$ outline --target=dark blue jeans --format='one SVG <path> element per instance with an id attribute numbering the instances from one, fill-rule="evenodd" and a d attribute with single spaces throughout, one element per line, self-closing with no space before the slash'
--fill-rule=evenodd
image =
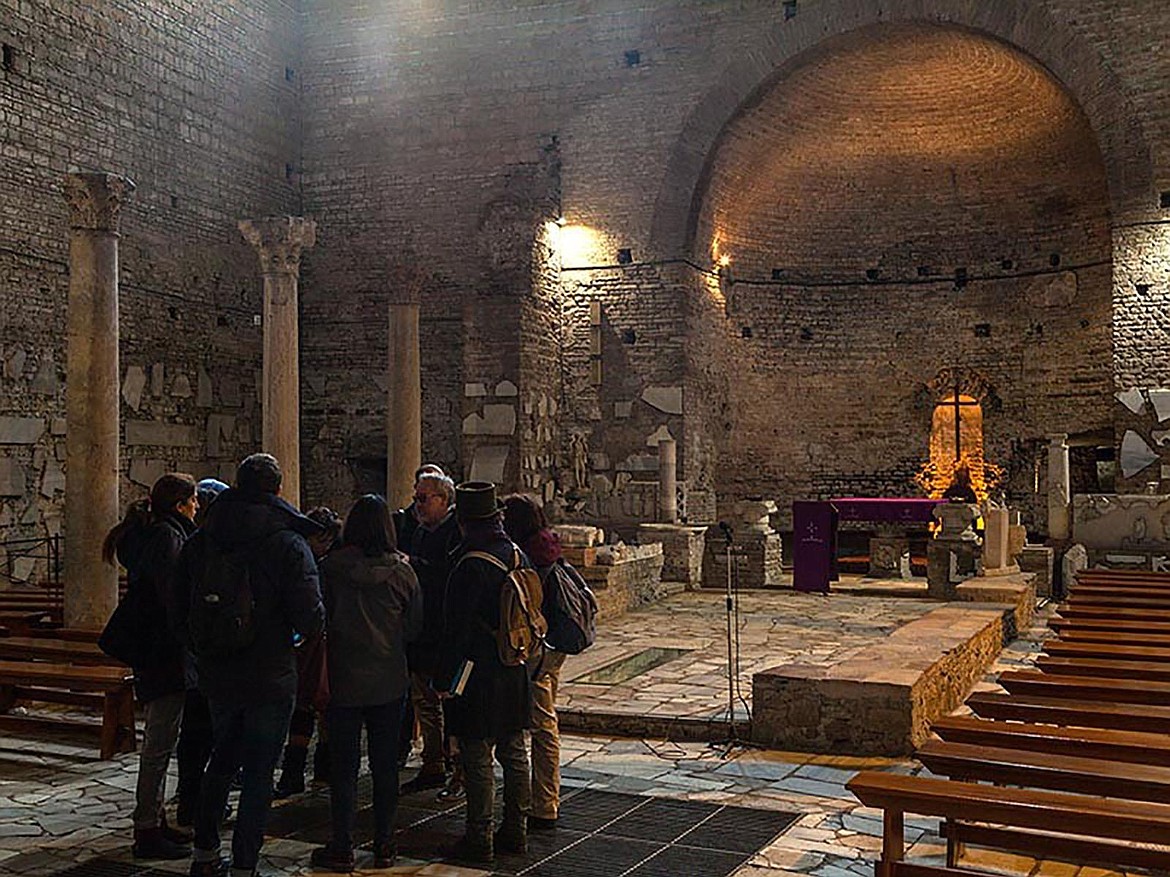
<path id="1" fill-rule="evenodd" d="M 374 843 L 391 841 L 393 834 L 393 826 L 398 800 L 398 746 L 400 725 L 406 697 L 378 706 L 351 707 L 329 706 L 326 715 L 329 733 L 331 768 L 330 784 L 332 825 L 331 848 L 344 852 L 352 850 L 356 808 L 356 788 L 361 755 L 361 732 L 363 723 L 366 727 L 370 769 L 373 781 Z"/>
<path id="2" fill-rule="evenodd" d="M 233 779 L 242 767 L 242 787 L 232 841 L 232 866 L 237 869 L 255 869 L 263 841 L 264 828 L 272 798 L 273 776 L 288 729 L 295 699 L 291 696 L 283 699 L 247 705 L 209 701 L 214 740 L 211 758 L 203 778 L 198 813 L 195 824 L 194 857 L 196 861 L 214 860 L 219 856 L 220 842 L 219 828 Z"/>

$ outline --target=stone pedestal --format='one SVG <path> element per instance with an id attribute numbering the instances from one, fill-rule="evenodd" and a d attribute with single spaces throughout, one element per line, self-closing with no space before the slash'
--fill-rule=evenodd
<path id="1" fill-rule="evenodd" d="M 720 509 L 720 518 L 731 526 L 733 549 L 731 554 L 734 578 L 740 588 L 756 588 L 780 585 L 782 559 L 780 535 L 770 526 L 770 515 L 776 511 L 774 502 L 759 500 L 745 500 L 732 503 L 729 507 Z M 726 588 L 728 572 L 728 540 L 720 527 L 709 527 L 706 534 L 705 554 L 702 585 L 706 588 Z"/>
<path id="2" fill-rule="evenodd" d="M 410 502 L 414 487 L 414 475 L 421 463 L 421 388 L 419 330 L 419 305 L 415 303 L 389 305 L 388 397 L 387 406 L 387 498 L 393 508 L 405 507 Z"/>
<path id="3" fill-rule="evenodd" d="M 934 516 L 940 525 L 940 530 L 927 546 L 928 592 L 931 597 L 950 600 L 955 599 L 955 586 L 975 575 L 980 546 L 980 541 L 973 527 L 980 513 L 978 507 L 964 503 L 944 503 L 935 507 Z"/>
<path id="4" fill-rule="evenodd" d="M 118 233 L 121 208 L 136 187 L 129 179 L 109 173 L 70 173 L 65 180 L 65 196 L 69 206 L 70 241 L 67 340 L 65 546 L 64 571 L 64 622 L 67 627 L 95 629 L 103 626 L 117 603 L 117 568 L 102 562 L 100 548 L 105 535 L 119 520 L 119 396 Z"/>
<path id="5" fill-rule="evenodd" d="M 641 544 L 661 543 L 663 550 L 664 561 L 662 576 L 663 581 L 684 583 L 688 590 L 698 589 L 702 582 L 706 527 L 690 526 L 674 524 L 657 523 L 639 525 L 638 538 Z"/>
<path id="6" fill-rule="evenodd" d="M 315 244 L 315 222 L 301 217 L 280 216 L 240 221 L 239 228 L 246 240 L 256 248 L 263 277 L 263 353 L 261 399 L 262 405 L 262 450 L 275 456 L 283 469 L 282 497 L 295 506 L 300 504 L 299 474 L 300 460 L 298 293 L 299 266 L 302 250 Z"/>
<path id="7" fill-rule="evenodd" d="M 1054 552 L 1051 547 L 1042 545 L 1024 545 L 1018 559 L 1018 563 L 1022 572 L 1032 574 L 1037 596 L 1054 596 L 1053 586 L 1054 566 Z"/>
<path id="8" fill-rule="evenodd" d="M 910 552 L 910 541 L 905 532 L 905 528 L 901 526 L 878 525 L 875 534 L 869 541 L 869 551 L 870 561 L 869 574 L 874 577 L 887 578 L 895 578 L 902 577 L 904 566 L 901 560 Z"/>
<path id="9" fill-rule="evenodd" d="M 1070 483 L 1069 454 L 1066 434 L 1052 434 L 1048 451 L 1048 534 L 1051 541 L 1066 541 L 1070 535 Z"/>

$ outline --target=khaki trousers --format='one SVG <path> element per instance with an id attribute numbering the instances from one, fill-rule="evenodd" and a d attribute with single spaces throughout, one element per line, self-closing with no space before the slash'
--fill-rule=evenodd
<path id="1" fill-rule="evenodd" d="M 540 671 L 533 681 L 532 690 L 531 743 L 532 753 L 532 816 L 543 819 L 557 819 L 559 807 L 560 771 L 560 747 L 558 721 L 555 706 L 560 673 L 565 657 L 564 653 L 546 650 Z"/>
<path id="2" fill-rule="evenodd" d="M 411 688 L 410 695 L 421 732 L 423 742 L 422 759 L 423 764 L 422 772 L 428 775 L 445 772 L 444 727 L 442 704 L 437 694 L 432 688 L 430 675 L 411 670 L 410 676 Z"/>

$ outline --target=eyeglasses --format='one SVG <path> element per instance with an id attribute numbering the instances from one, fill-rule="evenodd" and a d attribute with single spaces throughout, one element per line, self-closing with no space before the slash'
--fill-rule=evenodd
<path id="1" fill-rule="evenodd" d="M 432 499 L 438 498 L 439 495 L 435 494 L 415 494 L 413 498 L 416 503 L 424 503 Z"/>

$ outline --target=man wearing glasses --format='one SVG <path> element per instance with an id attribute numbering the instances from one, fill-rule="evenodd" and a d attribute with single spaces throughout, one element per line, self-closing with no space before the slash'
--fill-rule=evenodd
<path id="1" fill-rule="evenodd" d="M 417 576 L 423 597 L 424 623 L 422 635 L 407 650 L 411 679 L 411 698 L 423 737 L 422 767 L 418 775 L 403 785 L 402 792 L 407 794 L 444 785 L 449 757 L 445 744 L 442 702 L 431 686 L 437 654 L 443 637 L 445 589 L 450 567 L 449 557 L 461 539 L 453 508 L 455 491 L 453 480 L 441 472 L 427 471 L 420 473 L 416 481 L 412 506 L 417 524 L 410 535 L 409 543 L 400 542 L 400 546 L 409 553 L 409 561 Z"/>

